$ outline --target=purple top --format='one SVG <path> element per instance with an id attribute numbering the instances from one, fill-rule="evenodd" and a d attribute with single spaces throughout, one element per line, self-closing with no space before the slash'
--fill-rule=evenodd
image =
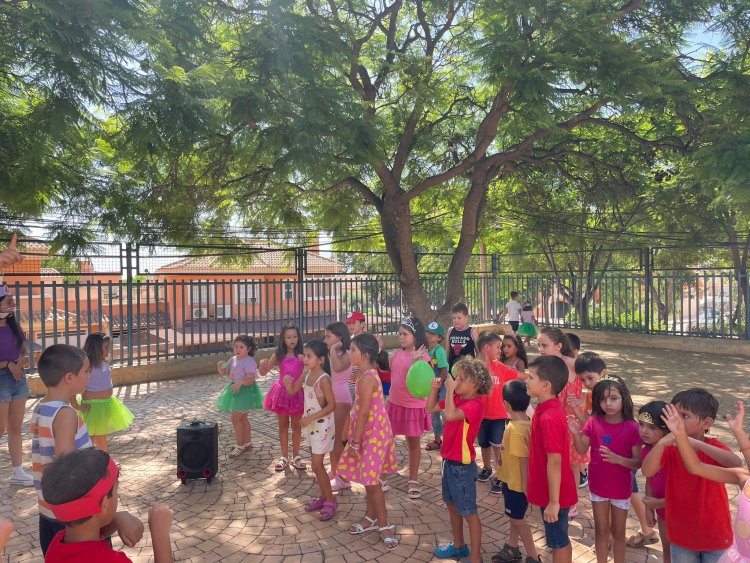
<path id="1" fill-rule="evenodd" d="M 17 345 L 15 335 L 10 326 L 6 325 L 0 327 L 0 361 L 9 361 L 14 362 L 21 356 L 21 347 Z M 24 335 L 24 341 L 25 339 L 25 333 Z"/>
<path id="2" fill-rule="evenodd" d="M 89 381 L 86 390 L 91 392 L 95 392 L 113 388 L 111 376 L 111 367 L 107 361 L 102 361 L 101 365 L 97 367 L 92 367 Z"/>
<path id="3" fill-rule="evenodd" d="M 237 356 L 233 356 L 227 363 L 227 366 L 230 371 L 230 376 L 232 381 L 242 381 L 246 379 L 248 374 L 256 374 L 257 370 L 257 364 L 253 357 L 248 356 L 240 360 Z"/>
<path id="4" fill-rule="evenodd" d="M 589 488 L 591 492 L 601 497 L 620 500 L 629 499 L 632 493 L 632 474 L 629 468 L 608 462 L 604 460 L 600 451 L 600 446 L 607 446 L 614 454 L 627 457 L 632 457 L 632 448 L 642 444 L 639 432 L 639 425 L 633 420 L 627 420 L 614 424 L 607 423 L 602 416 L 591 416 L 585 425 L 581 432 L 590 438 L 591 456 L 589 478 Z"/>

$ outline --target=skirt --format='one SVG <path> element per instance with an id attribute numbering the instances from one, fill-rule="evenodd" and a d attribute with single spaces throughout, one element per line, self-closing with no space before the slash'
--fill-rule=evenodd
<path id="1" fill-rule="evenodd" d="M 96 399 L 82 400 L 81 405 L 89 405 L 88 411 L 80 411 L 81 416 L 87 427 L 90 436 L 105 436 L 128 428 L 134 420 L 134 416 L 130 410 L 117 398 L 113 396 L 106 399 Z"/>
<path id="2" fill-rule="evenodd" d="M 432 430 L 431 415 L 423 408 L 413 408 L 396 405 L 389 401 L 386 407 L 387 413 L 391 423 L 393 435 L 403 435 L 409 437 L 420 437 L 426 432 Z"/>
<path id="3" fill-rule="evenodd" d="M 235 382 L 231 382 L 225 386 L 216 400 L 215 405 L 217 409 L 223 412 L 246 412 L 250 410 L 257 410 L 263 408 L 263 400 L 261 392 L 257 384 L 253 384 L 248 386 L 242 386 L 237 392 L 233 392 L 231 389 Z"/>
<path id="4" fill-rule="evenodd" d="M 536 329 L 533 323 L 528 323 L 524 322 L 526 323 L 522 323 L 517 331 L 517 336 L 523 336 L 536 337 L 537 333 Z"/>
<path id="5" fill-rule="evenodd" d="M 283 385 L 280 381 L 276 381 L 269 390 L 263 402 L 263 407 L 268 410 L 278 415 L 285 416 L 302 416 L 304 409 L 304 397 L 301 389 L 293 395 L 289 395 Z"/>

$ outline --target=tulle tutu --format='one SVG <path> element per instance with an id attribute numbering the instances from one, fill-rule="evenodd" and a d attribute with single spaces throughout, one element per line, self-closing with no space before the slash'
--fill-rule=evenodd
<path id="1" fill-rule="evenodd" d="M 117 398 L 113 396 L 105 399 L 95 399 L 81 400 L 81 405 L 89 405 L 88 411 L 79 411 L 88 429 L 89 435 L 94 436 L 105 436 L 128 428 L 134 420 L 134 416 L 130 410 Z"/>
<path id="2" fill-rule="evenodd" d="M 257 383 L 247 386 L 242 386 L 237 392 L 233 392 L 231 389 L 235 382 L 231 382 L 225 386 L 216 400 L 215 405 L 217 409 L 223 412 L 246 412 L 250 410 L 257 410 L 263 408 L 263 397 Z"/>
<path id="3" fill-rule="evenodd" d="M 522 323 L 516 333 L 519 336 L 523 336 L 536 337 L 537 333 L 536 329 L 533 323 L 528 323 L 524 322 L 526 323 Z"/>
<path id="4" fill-rule="evenodd" d="M 263 402 L 263 407 L 267 410 L 283 416 L 299 416 L 303 415 L 304 399 L 303 393 L 301 389 L 293 395 L 289 395 L 284 386 L 280 381 L 276 381 L 269 390 Z"/>

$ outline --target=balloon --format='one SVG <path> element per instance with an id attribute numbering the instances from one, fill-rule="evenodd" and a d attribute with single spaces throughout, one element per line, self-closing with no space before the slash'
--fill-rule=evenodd
<path id="1" fill-rule="evenodd" d="M 423 360 L 418 360 L 409 369 L 407 375 L 406 384 L 409 391 L 415 398 L 424 398 L 428 396 L 430 392 L 432 379 L 435 377 L 435 372 L 430 364 Z"/>

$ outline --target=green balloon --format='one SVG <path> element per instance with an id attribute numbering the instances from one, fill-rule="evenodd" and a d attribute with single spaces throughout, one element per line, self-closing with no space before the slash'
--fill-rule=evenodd
<path id="1" fill-rule="evenodd" d="M 431 383 L 435 376 L 434 370 L 430 364 L 424 360 L 417 360 L 410 368 L 407 374 L 406 383 L 409 392 L 416 398 L 424 398 L 429 395 L 431 387 Z"/>

